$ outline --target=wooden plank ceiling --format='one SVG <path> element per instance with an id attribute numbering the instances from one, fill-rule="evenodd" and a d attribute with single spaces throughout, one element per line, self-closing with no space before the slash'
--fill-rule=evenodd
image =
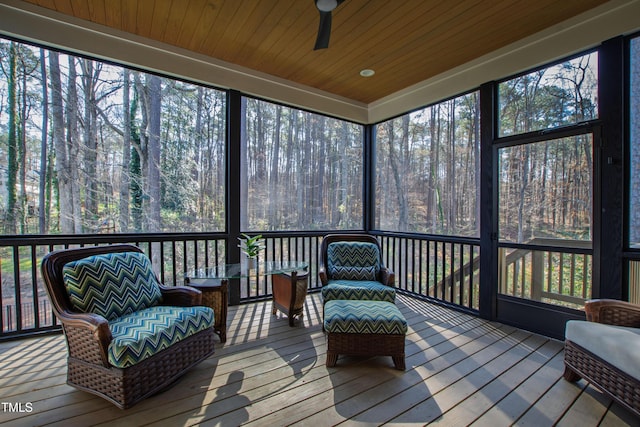
<path id="1" fill-rule="evenodd" d="M 446 71 L 602 4 L 605 0 L 346 0 L 333 11 L 333 24 L 329 48 L 313 51 L 318 28 L 319 14 L 312 0 L 23 0 L 65 14 L 182 48 L 318 89 L 362 103 L 369 103 Z M 374 77 L 364 78 L 358 74 L 363 69 L 375 69 Z"/>

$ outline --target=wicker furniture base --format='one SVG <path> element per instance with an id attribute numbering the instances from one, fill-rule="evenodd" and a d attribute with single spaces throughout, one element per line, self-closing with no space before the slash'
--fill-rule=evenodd
<path id="1" fill-rule="evenodd" d="M 327 367 L 335 367 L 339 355 L 370 356 L 391 356 L 394 363 L 395 368 L 399 370 L 405 370 L 405 335 L 369 334 L 343 333 L 327 333 L 328 344 L 326 364 Z"/>
<path id="2" fill-rule="evenodd" d="M 195 288 L 202 292 L 202 305 L 212 308 L 214 311 L 215 321 L 214 328 L 222 343 L 226 343 L 226 334 L 228 302 L 228 281 L 225 279 L 192 279 L 185 277 L 185 284 Z"/>
<path id="3" fill-rule="evenodd" d="M 210 328 L 191 336 L 173 345 L 167 349 L 133 366 L 123 369 L 90 363 L 71 356 L 68 359 L 67 383 L 74 387 L 100 396 L 111 402 L 122 409 L 129 408 L 138 402 L 167 388 L 189 369 L 213 354 L 214 336 L 214 330 Z"/>
<path id="4" fill-rule="evenodd" d="M 303 317 L 304 303 L 306 298 L 308 285 L 308 273 L 301 273 L 294 272 L 277 274 L 272 276 L 272 285 L 273 301 L 272 312 L 274 316 L 279 310 L 288 316 L 289 326 L 294 326 L 294 318 L 297 316 Z"/>
<path id="5" fill-rule="evenodd" d="M 567 381 L 574 382 L 582 378 L 591 383 L 614 400 L 631 411 L 640 418 L 640 381 L 619 370 L 600 358 L 576 344 L 567 340 L 565 343 L 565 353 L 564 355 L 565 367 L 564 377 Z"/>

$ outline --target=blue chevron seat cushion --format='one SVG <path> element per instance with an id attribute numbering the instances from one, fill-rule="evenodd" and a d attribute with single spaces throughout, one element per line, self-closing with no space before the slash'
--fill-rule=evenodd
<path id="1" fill-rule="evenodd" d="M 376 281 L 380 269 L 380 255 L 378 245 L 369 242 L 345 241 L 330 243 L 327 248 L 327 271 L 330 279 L 363 280 Z"/>
<path id="2" fill-rule="evenodd" d="M 112 320 L 159 304 L 162 300 L 160 288 L 150 262 L 146 255 L 138 252 L 122 252 L 96 255 L 67 263 L 63 268 L 63 280 L 72 305 L 79 312 L 99 314 L 108 320 Z"/>
<path id="3" fill-rule="evenodd" d="M 329 333 L 379 334 L 391 334 L 404 335 L 407 331 L 407 324 L 406 320 L 395 304 L 389 302 L 379 301 L 362 301 L 340 300 L 333 300 L 326 303 L 324 309 L 324 329 Z"/>
<path id="4" fill-rule="evenodd" d="M 214 313 L 211 308 L 202 306 L 183 307 L 163 306 L 155 306 L 130 314 L 125 315 L 109 322 L 109 325 L 113 338 L 108 348 L 108 358 L 111 365 L 120 368 L 126 368 L 144 360 L 182 340 L 214 325 Z"/>
<path id="5" fill-rule="evenodd" d="M 326 285 L 322 287 L 321 291 L 324 303 L 333 300 L 365 300 L 395 302 L 396 293 L 395 288 L 385 285 L 380 282 L 369 280 L 329 280 Z"/>

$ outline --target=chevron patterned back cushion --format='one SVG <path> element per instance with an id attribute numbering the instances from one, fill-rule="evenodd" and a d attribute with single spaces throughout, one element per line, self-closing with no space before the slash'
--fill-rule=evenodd
<path id="1" fill-rule="evenodd" d="M 327 266 L 329 274 L 332 279 L 359 280 L 368 280 L 375 281 L 379 272 L 379 262 L 380 256 L 378 246 L 373 243 L 365 242 L 335 242 L 329 244 L 327 250 Z"/>
<path id="2" fill-rule="evenodd" d="M 98 314 L 110 320 L 159 304 L 162 298 L 159 286 L 152 270 L 150 261 L 144 254 L 136 252 L 122 252 L 96 255 L 67 263 L 63 269 L 63 280 L 73 306 L 78 311 Z"/>

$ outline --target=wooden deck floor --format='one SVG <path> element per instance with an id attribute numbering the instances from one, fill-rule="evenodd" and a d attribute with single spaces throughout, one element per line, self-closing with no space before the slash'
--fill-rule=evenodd
<path id="1" fill-rule="evenodd" d="M 396 301 L 410 324 L 406 342 L 406 372 L 395 371 L 390 357 L 360 358 L 339 358 L 336 368 L 325 368 L 325 338 L 320 325 L 321 307 L 319 295 L 308 295 L 304 319 L 291 328 L 283 316 L 272 317 L 270 302 L 230 307 L 228 341 L 219 346 L 213 356 L 192 370 L 170 389 L 123 412 L 100 398 L 65 385 L 66 348 L 62 335 L 0 343 L 0 398 L 3 403 L 0 422 L 15 426 L 54 425 L 65 426 L 104 425 L 132 426 L 151 425 L 174 426 L 184 425 L 255 426 L 306 425 L 317 427 L 340 424 L 353 425 L 421 425 L 433 423 L 449 426 L 565 425 L 586 427 L 640 424 L 630 414 L 583 381 L 571 385 L 563 380 L 562 343 L 507 326 L 486 321 L 402 296 Z M 22 404 L 23 413 L 9 411 L 5 403 Z"/>

